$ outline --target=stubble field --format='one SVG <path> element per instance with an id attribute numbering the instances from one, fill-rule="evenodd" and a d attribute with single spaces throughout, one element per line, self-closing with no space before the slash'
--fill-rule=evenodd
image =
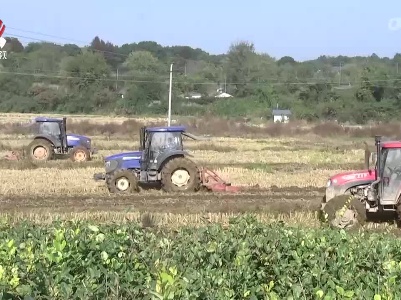
<path id="1" fill-rule="evenodd" d="M 226 132 L 223 125 L 201 124 L 189 123 L 190 131 L 200 134 L 210 134 L 214 137 L 208 141 L 183 141 L 197 163 L 215 170 L 223 178 L 235 185 L 240 186 L 245 190 L 236 195 L 223 193 L 169 194 L 157 190 L 143 191 L 138 194 L 126 196 L 110 194 L 103 183 L 94 182 L 93 173 L 103 172 L 103 156 L 138 149 L 138 129 L 141 123 L 152 124 L 162 124 L 160 119 L 139 119 L 131 120 L 120 118 L 73 116 L 67 123 L 71 132 L 90 136 L 95 147 L 99 149 L 99 153 L 93 157 L 93 161 L 82 164 L 72 163 L 68 159 L 52 161 L 40 166 L 24 161 L 17 162 L 1 161 L 0 209 L 2 214 L 13 220 L 28 219 L 41 222 L 51 221 L 57 218 L 95 219 L 99 221 L 123 221 L 138 220 L 167 225 L 196 224 L 208 222 L 227 222 L 229 217 L 246 212 L 255 213 L 262 220 L 284 220 L 288 223 L 302 223 L 308 226 L 318 226 L 316 211 L 323 195 L 325 184 L 329 176 L 342 171 L 363 168 L 363 141 L 368 139 L 345 137 L 327 137 L 311 132 L 297 134 L 298 127 L 293 127 L 291 134 L 284 132 L 281 137 L 275 137 L 266 129 L 250 129 L 248 133 L 242 126 L 236 133 L 228 124 Z M 19 124 L 28 121 L 34 115 L 15 115 L 5 114 L 0 116 L 1 133 L 0 156 L 12 149 L 20 149 L 29 144 L 30 138 Z M 207 127 L 212 131 L 218 126 L 221 132 L 207 132 Z M 230 137 L 217 137 L 225 135 Z"/>

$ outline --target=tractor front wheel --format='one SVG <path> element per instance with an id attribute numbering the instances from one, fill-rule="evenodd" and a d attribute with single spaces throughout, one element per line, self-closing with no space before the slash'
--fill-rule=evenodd
<path id="1" fill-rule="evenodd" d="M 42 139 L 36 139 L 30 143 L 27 148 L 28 156 L 32 161 L 38 161 L 42 162 L 47 161 L 53 159 L 54 155 L 53 146 L 51 143 L 46 140 Z"/>
<path id="2" fill-rule="evenodd" d="M 82 146 L 77 146 L 72 149 L 70 155 L 71 160 L 75 162 L 82 162 L 89 161 L 90 159 L 90 153 L 88 149 Z"/>
<path id="3" fill-rule="evenodd" d="M 189 159 L 182 157 L 178 157 L 180 158 L 175 158 L 167 162 L 164 166 L 161 173 L 162 173 L 161 180 L 162 185 L 162 189 L 167 192 L 194 192 L 199 190 L 201 185 L 200 174 L 198 169 L 195 163 Z"/>
<path id="4" fill-rule="evenodd" d="M 139 191 L 138 180 L 137 178 L 131 171 L 127 170 L 121 170 L 114 172 L 114 174 L 110 177 L 106 179 L 106 183 L 110 193 L 127 193 L 137 192 Z"/>
<path id="5" fill-rule="evenodd" d="M 336 228 L 347 229 L 356 228 L 364 225 L 367 219 L 366 209 L 363 203 L 356 198 L 351 195 L 341 195 L 333 198 L 326 203 L 322 203 L 321 214 L 323 221 L 328 222 L 331 226 Z"/>

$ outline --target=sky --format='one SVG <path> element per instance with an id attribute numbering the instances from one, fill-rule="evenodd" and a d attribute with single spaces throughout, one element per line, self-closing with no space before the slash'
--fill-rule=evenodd
<path id="1" fill-rule="evenodd" d="M 22 0 L 3 1 L 0 7 L 0 18 L 6 26 L 5 35 L 24 36 L 20 39 L 23 43 L 34 42 L 36 38 L 61 44 L 74 43 L 81 46 L 88 45 L 95 36 L 118 45 L 143 41 L 155 41 L 164 46 L 183 45 L 199 48 L 213 54 L 221 54 L 227 52 L 231 43 L 246 40 L 254 43 L 256 51 L 266 53 L 276 58 L 288 55 L 299 61 L 314 59 L 322 55 L 331 55 L 366 56 L 375 53 L 379 56 L 393 57 L 395 53 L 401 52 L 401 0 L 376 1 L 372 0 L 338 0 L 334 1 L 322 0 L 278 0 L 274 1 L 250 0 L 243 1 L 213 0 L 194 1 L 174 0 L 167 1 L 159 0 L 117 0 L 113 1 L 97 0 L 74 0 L 64 1 L 38 0 L 34 1 Z M 395 18 L 399 18 L 395 24 L 389 21 Z"/>

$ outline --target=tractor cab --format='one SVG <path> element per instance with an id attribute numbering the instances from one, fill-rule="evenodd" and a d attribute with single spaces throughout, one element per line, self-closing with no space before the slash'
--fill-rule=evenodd
<path id="1" fill-rule="evenodd" d="M 163 161 L 172 155 L 181 155 L 188 154 L 184 152 L 183 143 L 183 135 L 188 135 L 185 131 L 185 127 L 181 126 L 174 126 L 172 127 L 142 127 L 140 133 L 140 150 L 142 151 L 141 160 L 141 170 L 157 170 Z"/>
<path id="2" fill-rule="evenodd" d="M 66 118 L 54 118 L 38 117 L 34 119 L 35 124 L 34 128 L 34 132 L 36 137 L 45 137 L 51 140 L 51 142 L 59 147 L 64 151 L 68 148 L 68 144 L 66 130 Z"/>
<path id="3" fill-rule="evenodd" d="M 385 207 L 382 208 L 386 209 L 386 206 L 393 206 L 400 196 L 401 180 L 401 141 L 389 141 L 381 142 L 381 137 L 376 135 L 375 139 L 377 159 L 373 159 L 373 163 L 375 163 L 375 180 L 372 184 L 371 195 L 370 194 L 371 201 L 373 201 L 377 204 L 379 203 Z M 367 157 L 368 153 L 364 156 Z M 369 166 L 369 161 L 367 163 Z"/>

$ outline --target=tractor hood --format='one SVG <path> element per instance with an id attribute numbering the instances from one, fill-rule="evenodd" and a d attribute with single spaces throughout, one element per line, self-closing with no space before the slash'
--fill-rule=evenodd
<path id="1" fill-rule="evenodd" d="M 87 137 L 82 135 L 74 134 L 67 134 L 67 140 L 70 141 L 86 140 L 90 140 L 91 139 Z"/>
<path id="2" fill-rule="evenodd" d="M 128 159 L 137 159 L 137 160 L 141 159 L 142 153 L 141 151 L 135 151 L 133 152 L 126 152 L 113 155 L 105 157 L 105 160 L 106 162 L 111 160 Z"/>
<path id="3" fill-rule="evenodd" d="M 376 171 L 375 169 L 371 170 L 365 170 L 367 169 L 363 170 L 351 171 L 337 174 L 329 178 L 328 186 L 332 185 L 337 186 L 339 186 L 347 184 L 352 182 L 367 181 L 372 181 L 372 183 L 375 179 L 375 175 Z"/>

